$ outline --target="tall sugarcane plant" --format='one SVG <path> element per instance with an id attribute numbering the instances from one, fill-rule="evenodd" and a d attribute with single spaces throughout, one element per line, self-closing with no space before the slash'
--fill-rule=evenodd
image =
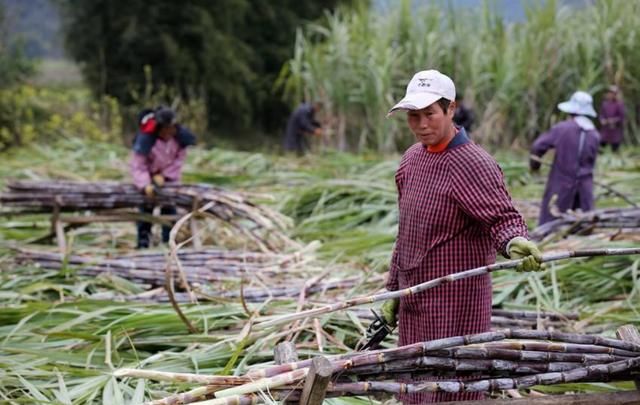
<path id="1" fill-rule="evenodd" d="M 611 82 L 621 86 L 630 116 L 629 129 L 635 130 L 635 101 L 640 97 L 640 87 L 634 77 L 640 76 L 640 58 L 634 48 L 640 25 L 640 4 L 636 2 L 620 2 L 613 0 L 598 0 L 587 6 L 576 9 L 562 6 L 556 1 L 526 3 L 525 21 L 513 23 L 506 22 L 487 0 L 480 10 L 455 10 L 440 6 L 413 7 L 411 1 L 390 2 L 385 9 L 361 7 L 350 12 L 338 11 L 328 15 L 323 22 L 311 24 L 298 32 L 293 58 L 283 69 L 279 84 L 293 104 L 304 98 L 320 100 L 326 107 L 324 113 L 331 145 L 340 149 L 392 151 L 411 140 L 402 121 L 384 118 L 389 107 L 404 94 L 404 87 L 413 73 L 419 70 L 435 68 L 451 75 L 468 103 L 476 109 L 478 120 L 474 133 L 474 139 L 495 145 L 529 144 L 532 138 L 558 119 L 557 103 L 567 98 L 578 88 L 594 93 L 597 102 L 601 99 L 602 90 Z M 638 142 L 637 136 L 630 132 L 629 137 Z"/>

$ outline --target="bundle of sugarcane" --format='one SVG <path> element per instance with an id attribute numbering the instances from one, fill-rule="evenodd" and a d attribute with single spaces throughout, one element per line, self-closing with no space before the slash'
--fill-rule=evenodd
<path id="1" fill-rule="evenodd" d="M 193 287 L 191 292 L 176 294 L 176 300 L 180 302 L 190 302 L 195 298 L 206 301 L 237 298 L 241 296 L 244 300 L 256 302 L 270 298 L 297 297 L 303 288 L 309 294 L 326 291 L 351 289 L 362 282 L 361 277 L 354 276 L 319 281 L 307 287 L 305 283 L 321 270 L 313 262 L 313 255 L 303 251 L 287 254 L 235 251 L 226 251 L 218 249 L 206 249 L 204 250 L 181 250 L 178 254 L 185 279 Z M 79 275 L 86 276 L 113 276 L 152 287 L 165 285 L 166 277 L 167 255 L 159 252 L 146 252 L 120 256 L 108 257 L 73 255 L 62 255 L 58 253 L 19 249 L 15 257 L 16 262 L 23 264 L 35 264 L 42 268 L 52 270 L 68 269 Z M 135 295 L 95 295 L 94 300 L 107 298 L 127 301 L 166 302 L 169 298 L 165 290 L 152 293 L 145 292 Z M 174 273 L 175 282 L 179 284 L 179 273 Z M 247 284 L 241 291 L 240 284 Z M 259 283 L 251 283 L 255 279 L 259 279 Z"/>
<path id="2" fill-rule="evenodd" d="M 352 289 L 361 282 L 360 277 L 351 277 L 347 279 L 334 279 L 318 282 L 307 288 L 305 286 L 305 280 L 287 277 L 287 286 L 283 285 L 285 280 L 279 280 L 278 285 L 251 286 L 239 288 L 240 279 L 236 280 L 239 284 L 223 286 L 218 285 L 202 286 L 193 286 L 190 292 L 184 292 L 174 293 L 174 299 L 180 303 L 188 303 L 196 301 L 208 301 L 220 302 L 240 298 L 247 302 L 263 302 L 270 299 L 286 298 L 291 299 L 299 296 L 302 289 L 307 296 L 332 291 L 338 292 Z M 90 299 L 106 299 L 125 302 L 160 303 L 170 302 L 170 298 L 166 290 L 162 288 L 133 295 L 119 295 L 112 292 L 91 295 Z"/>
<path id="3" fill-rule="evenodd" d="M 164 284 L 166 261 L 158 260 L 148 260 L 144 257 L 118 258 L 102 258 L 94 256 L 65 255 L 40 251 L 21 250 L 16 256 L 16 260 L 21 263 L 36 263 L 43 268 L 50 269 L 60 269 L 64 267 L 76 270 L 79 274 L 89 276 L 103 274 L 113 274 L 125 279 L 155 285 Z M 207 260 L 201 257 L 191 261 L 187 254 L 185 259 L 181 260 L 182 266 L 188 282 L 202 284 L 223 281 L 237 281 L 245 275 L 251 276 L 259 274 L 268 277 L 278 276 L 285 270 L 289 275 L 300 271 L 301 267 L 294 261 L 280 261 L 281 255 L 275 255 L 273 262 L 251 262 L 250 259 L 245 263 L 227 260 L 223 256 L 220 260 L 214 257 Z M 238 255 L 237 251 L 231 255 Z"/>
<path id="4" fill-rule="evenodd" d="M 378 392 L 403 393 L 444 391 L 449 392 L 492 391 L 573 382 L 622 381 L 632 379 L 634 372 L 640 371 L 640 344 L 597 336 L 542 331 L 505 329 L 497 331 L 433 340 L 390 349 L 353 353 L 327 358 L 332 382 L 328 385 L 327 396 L 367 395 Z M 262 392 L 268 392 L 276 399 L 290 399 L 299 398 L 302 388 L 299 382 L 307 376 L 313 359 L 279 365 L 255 367 L 242 376 L 237 377 L 168 373 L 142 370 L 122 369 L 115 372 L 116 376 L 154 379 L 162 381 L 187 382 L 207 384 L 188 392 L 149 402 L 154 405 L 191 403 L 216 398 L 203 404 L 256 403 L 264 399 Z"/>
<path id="5" fill-rule="evenodd" d="M 582 234 L 586 232 L 590 232 L 597 228 L 621 229 L 640 228 L 640 209 L 635 207 L 629 208 L 614 208 L 600 209 L 583 213 L 576 212 L 554 213 L 558 218 L 539 226 L 531 232 L 530 236 L 535 240 L 541 241 L 559 236 L 563 236 L 571 234 Z"/>
<path id="6" fill-rule="evenodd" d="M 208 185 L 166 185 L 158 190 L 154 198 L 148 198 L 132 184 L 113 182 L 77 182 L 53 180 L 49 181 L 12 181 L 7 184 L 8 191 L 0 194 L 0 203 L 8 207 L 18 208 L 10 213 L 49 212 L 56 210 L 63 212 L 86 210 L 110 210 L 124 208 L 136 208 L 142 205 L 175 206 L 190 211 L 206 206 L 206 211 L 199 213 L 227 223 L 237 230 L 268 247 L 281 246 L 290 246 L 294 244 L 284 231 L 291 225 L 288 218 L 271 209 L 253 203 L 239 193 Z"/>

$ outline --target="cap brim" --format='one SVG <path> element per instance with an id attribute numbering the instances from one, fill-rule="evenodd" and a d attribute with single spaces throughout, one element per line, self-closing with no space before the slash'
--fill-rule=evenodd
<path id="1" fill-rule="evenodd" d="M 388 117 L 398 110 L 417 110 L 425 108 L 429 106 L 439 100 L 443 96 L 439 95 L 430 93 L 415 93 L 405 97 L 399 102 L 390 109 L 387 115 Z"/>

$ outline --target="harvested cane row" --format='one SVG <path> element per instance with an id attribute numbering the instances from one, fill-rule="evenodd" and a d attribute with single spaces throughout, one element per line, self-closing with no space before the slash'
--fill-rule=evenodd
<path id="1" fill-rule="evenodd" d="M 164 206 L 168 205 L 179 207 L 187 211 L 191 211 L 207 207 L 200 215 L 209 216 L 229 224 L 243 234 L 271 250 L 296 245 L 284 232 L 291 224 L 285 216 L 263 206 L 254 204 L 239 193 L 208 185 L 166 185 L 158 190 L 155 198 L 148 198 L 132 184 L 112 182 L 30 181 L 13 181 L 8 183 L 6 192 L 0 193 L 0 203 L 7 207 L 20 208 L 11 213 L 53 212 L 57 210 L 64 212 L 91 210 L 110 210 L 124 208 L 136 208 L 145 204 Z"/>
<path id="2" fill-rule="evenodd" d="M 298 252 L 291 254 L 276 254 L 257 252 L 227 251 L 216 249 L 186 250 L 178 252 L 182 273 L 174 273 L 175 282 L 179 284 L 181 274 L 192 287 L 192 293 L 177 293 L 177 301 L 192 302 L 194 298 L 201 300 L 215 300 L 236 298 L 242 296 L 244 300 L 255 302 L 270 298 L 297 297 L 303 288 L 309 294 L 339 289 L 350 289 L 362 282 L 361 278 L 356 276 L 338 279 L 320 280 L 312 285 L 305 286 L 312 273 L 319 270 L 313 263 L 313 256 Z M 52 270 L 69 269 L 81 276 L 115 276 L 152 287 L 164 286 L 166 279 L 167 255 L 160 253 L 138 253 L 124 256 L 106 257 L 71 255 L 29 250 L 19 250 L 15 257 L 16 262 L 23 264 L 34 264 L 44 269 Z M 144 293 L 135 296 L 107 297 L 127 301 L 142 301 L 165 302 L 170 301 L 166 291 L 152 294 Z M 250 285 L 253 279 L 259 279 L 258 287 Z M 241 292 L 237 285 L 242 283 L 248 284 Z M 100 299 L 105 297 L 98 295 L 92 298 Z"/>
<path id="3" fill-rule="evenodd" d="M 556 213 L 559 218 L 539 226 L 530 233 L 532 239 L 540 241 L 559 236 L 564 236 L 572 234 L 584 234 L 592 231 L 597 228 L 600 229 L 621 229 L 640 228 L 640 208 L 634 207 L 629 208 L 601 209 L 583 213 Z"/>
<path id="4" fill-rule="evenodd" d="M 640 345 L 625 341 L 589 335 L 514 329 L 504 330 L 428 341 L 391 349 L 352 353 L 328 358 L 332 376 L 326 396 L 342 396 L 365 395 L 382 392 L 392 394 L 422 392 L 485 392 L 573 382 L 622 381 L 632 379 L 640 369 Z M 302 389 L 300 383 L 307 375 L 313 359 L 298 362 L 251 369 L 241 377 L 209 376 L 128 369 L 119 369 L 115 374 L 121 377 L 144 378 L 163 381 L 205 384 L 187 392 L 148 402 L 149 405 L 161 405 L 194 403 L 211 404 L 248 404 L 265 402 L 265 391 L 275 400 L 298 399 Z"/>
<path id="5" fill-rule="evenodd" d="M 313 257 L 299 252 L 291 254 L 277 254 L 257 252 L 231 251 L 210 248 L 201 250 L 180 250 L 178 255 L 185 278 L 192 286 L 191 293 L 175 293 L 175 299 L 179 302 L 203 301 L 239 298 L 241 293 L 237 287 L 222 289 L 219 282 L 239 282 L 259 275 L 265 283 L 259 287 L 247 287 L 242 292 L 243 299 L 252 302 L 258 302 L 270 298 L 297 297 L 302 289 L 306 289 L 306 295 L 333 290 L 348 290 L 360 283 L 362 278 L 354 276 L 317 282 L 305 288 L 305 282 L 314 268 Z M 15 257 L 16 261 L 23 264 L 34 264 L 47 270 L 72 269 L 77 275 L 90 276 L 115 276 L 154 287 L 164 286 L 167 261 L 167 254 L 156 252 L 139 252 L 122 256 L 106 257 L 72 255 L 66 256 L 57 253 L 29 250 L 20 250 Z M 491 321 L 494 328 L 523 328 L 550 327 L 561 330 L 578 318 L 578 314 L 571 314 L 493 309 Z M 169 297 L 165 289 L 135 295 L 117 296 L 95 294 L 94 299 L 110 298 L 128 302 L 169 302 Z M 373 320 L 373 314 L 368 310 L 354 310 L 360 320 Z M 378 277 L 372 277 L 369 282 L 375 282 Z M 178 275 L 174 273 L 175 281 L 179 282 Z M 286 275 L 286 284 L 280 279 Z"/>

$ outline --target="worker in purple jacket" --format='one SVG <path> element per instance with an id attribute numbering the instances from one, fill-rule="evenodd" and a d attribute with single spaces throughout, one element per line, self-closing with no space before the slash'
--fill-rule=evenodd
<path id="1" fill-rule="evenodd" d="M 618 97 L 619 91 L 617 86 L 613 85 L 608 88 L 600 109 L 600 117 L 601 128 L 600 132 L 601 138 L 601 146 L 611 145 L 612 150 L 616 153 L 623 139 L 625 112 L 624 103 Z"/>
<path id="2" fill-rule="evenodd" d="M 141 213 L 152 214 L 154 206 L 153 201 L 158 189 L 166 184 L 180 183 L 182 169 L 186 155 L 186 147 L 195 144 L 195 137 L 188 129 L 176 123 L 176 114 L 172 109 L 165 107 L 160 107 L 154 110 L 144 110 L 139 116 L 139 128 L 134 139 L 130 165 L 130 169 L 134 184 L 143 192 L 150 202 L 139 207 Z M 137 248 L 148 248 L 150 243 L 151 222 L 139 221 L 137 225 Z M 161 206 L 161 215 L 175 215 L 177 209 L 173 206 Z M 170 226 L 162 226 L 162 239 L 165 244 L 169 239 Z"/>
<path id="3" fill-rule="evenodd" d="M 574 93 L 568 101 L 558 104 L 559 110 L 570 114 L 570 118 L 557 124 L 536 139 L 531 148 L 531 154 L 539 158 L 543 156 L 549 149 L 555 149 L 555 154 L 543 197 L 539 220 L 540 225 L 555 219 L 550 206 L 556 206 L 559 213 L 570 209 L 588 211 L 594 209 L 593 182 L 593 172 L 599 148 L 600 138 L 599 134 L 590 118 L 597 115 L 592 104 L 592 96 L 585 92 L 579 91 Z M 541 163 L 539 159 L 534 158 L 529 161 L 532 171 L 537 171 L 540 167 Z"/>

